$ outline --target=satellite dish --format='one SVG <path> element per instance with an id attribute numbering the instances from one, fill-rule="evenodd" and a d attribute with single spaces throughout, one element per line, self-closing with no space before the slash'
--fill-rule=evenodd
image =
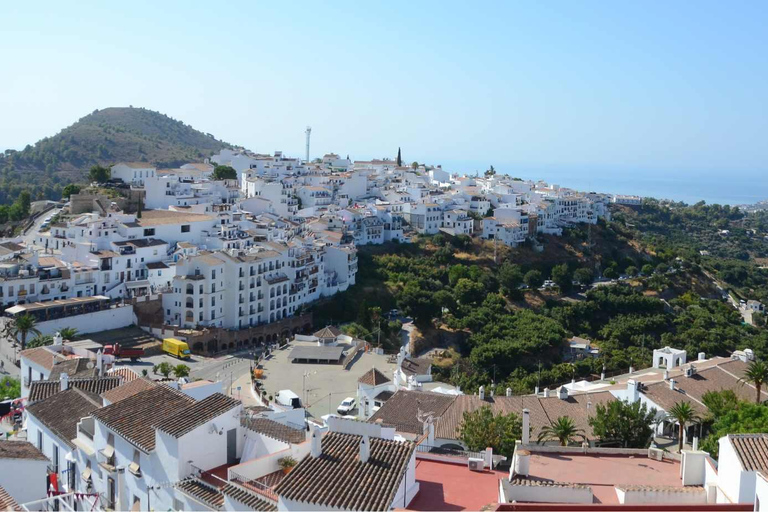
<path id="1" fill-rule="evenodd" d="M 91 361 L 90 360 L 87 364 L 87 369 L 93 369 L 95 366 L 93 362 Z"/>

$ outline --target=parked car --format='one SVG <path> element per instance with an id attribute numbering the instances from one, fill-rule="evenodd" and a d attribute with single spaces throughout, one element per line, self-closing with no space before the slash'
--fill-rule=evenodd
<path id="1" fill-rule="evenodd" d="M 355 398 L 351 397 L 346 397 L 337 408 L 337 413 L 343 416 L 349 414 L 356 406 L 356 402 Z"/>

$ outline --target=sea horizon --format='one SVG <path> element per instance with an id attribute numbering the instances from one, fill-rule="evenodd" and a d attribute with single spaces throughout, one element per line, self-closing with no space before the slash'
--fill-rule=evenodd
<path id="1" fill-rule="evenodd" d="M 681 201 L 691 205 L 704 200 L 707 204 L 734 205 L 749 205 L 768 200 L 768 173 L 764 173 L 762 178 L 758 172 L 736 171 L 727 174 L 721 170 L 697 171 L 693 170 L 641 169 L 586 167 L 571 167 L 507 164 L 493 165 L 496 172 L 527 180 L 539 180 L 580 191 L 629 195 Z M 449 161 L 441 164 L 445 171 L 471 175 L 478 171 L 481 175 L 490 164 L 473 161 Z"/>

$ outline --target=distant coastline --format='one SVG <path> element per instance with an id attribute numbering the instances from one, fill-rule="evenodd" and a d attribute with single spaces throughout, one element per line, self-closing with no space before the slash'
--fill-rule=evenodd
<path id="1" fill-rule="evenodd" d="M 740 172 L 727 173 L 712 171 L 699 172 L 689 171 L 677 171 L 617 170 L 598 168 L 563 168 L 496 164 L 492 162 L 486 163 L 451 161 L 441 163 L 445 171 L 473 174 L 477 169 L 481 173 L 492 163 L 498 172 L 528 180 L 539 180 L 582 191 L 591 191 L 607 193 L 633 195 L 678 201 L 693 204 L 703 200 L 708 204 L 751 205 L 768 200 L 768 174 Z"/>

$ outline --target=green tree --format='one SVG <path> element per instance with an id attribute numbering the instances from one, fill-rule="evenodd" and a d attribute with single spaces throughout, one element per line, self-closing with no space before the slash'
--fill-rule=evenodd
<path id="1" fill-rule="evenodd" d="M 27 349 L 35 348 L 43 346 L 49 346 L 53 344 L 53 337 L 49 335 L 39 335 L 41 336 L 36 336 L 29 341 L 26 345 Z"/>
<path id="2" fill-rule="evenodd" d="M 619 275 L 617 271 L 612 267 L 610 267 L 605 269 L 603 273 L 603 277 L 607 279 L 616 279 Z"/>
<path id="3" fill-rule="evenodd" d="M 625 269 L 626 274 L 632 277 L 636 276 L 638 273 L 638 269 L 635 265 L 630 265 Z"/>
<path id="4" fill-rule="evenodd" d="M 585 286 L 590 284 L 594 281 L 594 276 L 593 271 L 588 268 L 578 268 L 574 273 L 574 279 L 580 284 Z"/>
<path id="5" fill-rule="evenodd" d="M 619 441 L 624 448 L 645 448 L 650 440 L 653 431 L 651 426 L 656 418 L 657 411 L 651 407 L 650 411 L 645 404 L 638 401 L 632 403 L 622 400 L 615 400 L 604 404 L 597 404 L 594 415 L 589 419 L 589 423 L 597 437 L 603 441 Z"/>
<path id="6" fill-rule="evenodd" d="M 719 439 L 729 434 L 750 433 L 763 433 L 768 432 L 768 407 L 743 401 L 738 401 L 736 405 L 732 409 L 724 411 L 722 415 L 716 419 L 711 428 L 710 433 L 704 440 L 701 445 L 701 449 L 708 452 L 713 458 L 718 458 Z"/>
<path id="7" fill-rule="evenodd" d="M 396 161 L 397 166 L 399 167 L 403 166 L 402 165 L 401 148 L 399 147 L 398 146 L 398 151 Z"/>
<path id="8" fill-rule="evenodd" d="M 538 270 L 530 270 L 525 274 L 524 279 L 525 284 L 532 288 L 538 288 L 543 285 L 544 279 L 542 273 Z"/>
<path id="9" fill-rule="evenodd" d="M 564 264 L 557 265 L 553 268 L 551 273 L 552 281 L 556 283 L 562 292 L 567 292 L 571 289 L 572 285 L 573 277 L 569 269 L 567 264 L 563 263 Z"/>
<path id="10" fill-rule="evenodd" d="M 108 181 L 111 177 L 111 169 L 103 167 L 99 165 L 95 165 L 90 168 L 89 173 L 89 180 L 93 182 L 104 183 Z"/>
<path id="11" fill-rule="evenodd" d="M 237 171 L 233 167 L 225 165 L 217 165 L 214 169 L 212 176 L 212 180 L 233 180 L 238 178 Z"/>
<path id="12" fill-rule="evenodd" d="M 174 366 L 167 362 L 162 362 L 153 366 L 153 372 L 156 374 L 161 374 L 164 378 L 168 378 L 170 374 L 174 371 Z"/>
<path id="13" fill-rule="evenodd" d="M 5 376 L 0 379 L 0 396 L 3 399 L 13 399 L 20 398 L 21 392 L 21 384 L 19 379 L 16 379 L 9 376 Z"/>
<path id="14" fill-rule="evenodd" d="M 418 170 L 419 165 L 417 161 L 413 161 L 411 165 L 412 169 L 416 170 L 417 168 Z"/>
<path id="15" fill-rule="evenodd" d="M 190 367 L 184 364 L 181 364 L 174 366 L 172 372 L 176 378 L 188 377 L 190 373 Z"/>
<path id="16" fill-rule="evenodd" d="M 697 414 L 689 403 L 684 401 L 681 401 L 676 403 L 668 412 L 668 417 L 676 421 L 679 427 L 679 436 L 678 451 L 682 451 L 683 447 L 684 434 L 686 426 L 695 422 L 699 419 Z"/>
<path id="17" fill-rule="evenodd" d="M 711 421 L 715 421 L 738 407 L 740 400 L 733 390 L 728 389 L 719 391 L 709 391 L 702 396 L 702 401 L 708 410 L 708 415 L 707 419 Z"/>
<path id="18" fill-rule="evenodd" d="M 454 288 L 454 293 L 457 301 L 460 303 L 465 305 L 470 304 L 475 304 L 483 300 L 485 293 L 485 289 L 481 283 L 465 278 L 461 278 L 456 284 Z"/>
<path id="19" fill-rule="evenodd" d="M 513 413 L 505 414 L 500 413 L 495 415 L 489 406 L 484 406 L 471 412 L 464 412 L 462 421 L 459 431 L 459 437 L 471 451 L 480 451 L 492 446 L 494 452 L 510 458 L 514 451 L 516 440 L 521 438 L 522 425 L 519 417 Z"/>
<path id="20" fill-rule="evenodd" d="M 499 283 L 507 293 L 507 294 L 515 292 L 523 281 L 523 275 L 519 266 L 508 262 L 504 262 L 499 269 Z"/>
<path id="21" fill-rule="evenodd" d="M 577 428 L 573 420 L 569 417 L 565 416 L 561 416 L 547 426 L 542 427 L 538 439 L 538 443 L 555 440 L 559 442 L 561 446 L 566 446 L 578 441 L 584 441 L 586 438 L 583 429 Z"/>
<path id="22" fill-rule="evenodd" d="M 646 264 L 642 266 L 641 270 L 643 274 L 647 276 L 651 275 L 654 271 L 654 267 L 650 264 Z"/>
<path id="23" fill-rule="evenodd" d="M 69 199 L 72 194 L 77 194 L 79 193 L 81 189 L 79 185 L 74 184 L 70 183 L 71 184 L 66 185 L 62 191 L 62 198 L 66 198 Z"/>
<path id="24" fill-rule="evenodd" d="M 59 334 L 61 335 L 64 340 L 73 340 L 78 334 L 78 330 L 75 328 L 69 327 L 64 328 L 59 330 Z"/>
<path id="25" fill-rule="evenodd" d="M 755 402 L 760 404 L 763 400 L 762 399 L 761 391 L 763 384 L 768 381 L 768 365 L 761 361 L 751 361 L 740 380 L 740 381 L 750 383 L 756 388 L 756 397 Z"/>
<path id="26" fill-rule="evenodd" d="M 21 350 L 25 350 L 27 337 L 30 333 L 37 336 L 41 335 L 41 333 L 36 327 L 36 319 L 31 315 L 26 313 L 16 317 L 9 323 L 10 334 L 15 341 L 21 336 Z"/>

